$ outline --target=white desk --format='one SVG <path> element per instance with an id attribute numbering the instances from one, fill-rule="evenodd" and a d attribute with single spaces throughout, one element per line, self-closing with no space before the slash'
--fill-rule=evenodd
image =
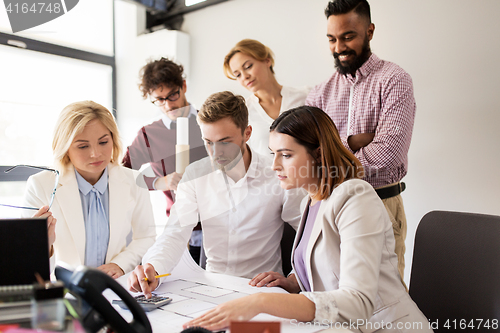
<path id="1" fill-rule="evenodd" d="M 154 292 L 160 295 L 165 295 L 172 298 L 172 302 L 159 309 L 147 313 L 154 333 L 177 333 L 182 331 L 182 324 L 202 314 L 219 304 L 233 299 L 260 292 L 270 292 L 287 293 L 282 289 L 277 287 L 273 288 L 261 288 L 253 287 L 248 284 L 249 279 L 207 272 L 199 267 L 191 258 L 187 250 L 170 277 L 164 278 L 164 283 Z M 252 319 L 262 321 L 280 321 L 282 333 L 305 333 L 322 331 L 328 328 L 310 323 L 301 323 L 265 314 L 261 314 Z M 130 312 L 114 306 L 126 320 L 131 320 Z M 351 332 L 345 329 L 327 329 L 330 333 Z M 117 279 L 125 288 L 128 275 Z M 105 296 L 113 300 L 113 295 L 105 292 Z"/>

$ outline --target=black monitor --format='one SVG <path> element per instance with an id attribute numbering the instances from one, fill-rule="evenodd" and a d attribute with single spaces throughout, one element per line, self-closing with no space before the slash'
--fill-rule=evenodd
<path id="1" fill-rule="evenodd" d="M 50 280 L 50 265 L 47 230 L 47 218 L 23 218 L 21 219 L 0 219 L 0 266 L 2 271 L 0 275 L 0 286 L 30 284 L 37 281 L 35 274 L 37 272 L 46 281 Z"/>

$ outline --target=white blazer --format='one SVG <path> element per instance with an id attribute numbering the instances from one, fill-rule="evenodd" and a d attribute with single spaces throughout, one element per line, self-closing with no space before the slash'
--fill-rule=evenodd
<path id="1" fill-rule="evenodd" d="M 137 172 L 119 165 L 110 164 L 108 165 L 109 219 L 110 235 L 105 263 L 115 263 L 126 273 L 134 269 L 148 249 L 154 243 L 156 235 L 154 219 L 149 194 L 147 188 L 138 186 L 136 182 Z M 56 240 L 54 244 L 55 260 L 67 263 L 74 267 L 84 264 L 86 240 L 84 221 L 79 190 L 73 166 L 70 166 L 60 177 L 54 201 L 51 210 L 57 220 L 56 227 Z M 43 171 L 28 178 L 25 196 L 25 204 L 32 207 L 41 207 L 49 203 L 55 180 L 55 173 L 48 171 Z M 126 241 L 131 230 L 133 234 L 132 241 L 127 246 Z M 22 216 L 31 216 L 32 212 L 24 211 Z"/>
<path id="2" fill-rule="evenodd" d="M 400 280 L 397 265 L 397 257 L 394 251 L 395 241 L 391 222 L 384 206 L 371 185 L 362 180 L 353 179 L 344 182 L 336 188 L 328 199 L 321 201 L 306 250 L 305 262 L 311 292 L 302 292 L 316 305 L 315 320 L 325 324 L 331 324 L 336 322 L 353 323 L 358 332 L 432 332 L 427 320 L 405 290 Z M 306 216 L 304 214 L 294 242 L 293 256 L 305 224 Z M 381 328 L 381 322 L 390 324 L 393 330 Z M 298 281 L 302 290 L 304 290 L 302 283 Z M 350 330 L 354 326 L 345 326 Z M 411 325 L 411 329 L 406 328 Z"/>

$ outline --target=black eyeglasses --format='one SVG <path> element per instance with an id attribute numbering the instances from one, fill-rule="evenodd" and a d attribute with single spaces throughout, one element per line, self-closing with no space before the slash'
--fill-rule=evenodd
<path id="1" fill-rule="evenodd" d="M 150 101 L 156 106 L 161 106 L 165 105 L 166 101 L 168 100 L 172 102 L 173 102 L 179 99 L 180 95 L 180 87 L 178 90 L 173 92 L 170 94 L 165 98 L 157 98 L 156 100 Z"/>
<path id="2" fill-rule="evenodd" d="M 52 171 L 56 174 L 54 187 L 52 192 L 49 204 L 49 211 L 53 203 L 56 191 L 58 185 L 59 175 L 59 171 L 57 170 L 52 169 L 44 167 L 33 166 L 29 165 L 16 165 L 16 166 L 9 168 L 3 172 L 8 173 L 13 170 L 19 167 L 24 167 L 36 169 Z M 40 208 L 31 207 L 17 206 L 4 204 L 0 204 L 0 206 L 2 206 L 14 208 L 26 209 L 35 210 L 39 210 Z"/>

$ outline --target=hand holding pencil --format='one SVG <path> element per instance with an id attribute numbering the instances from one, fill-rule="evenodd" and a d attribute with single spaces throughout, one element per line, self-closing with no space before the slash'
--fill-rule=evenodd
<path id="1" fill-rule="evenodd" d="M 133 292 L 143 292 L 146 298 L 151 298 L 151 292 L 157 288 L 159 284 L 159 278 L 170 275 L 171 274 L 167 274 L 159 275 L 156 271 L 152 264 L 147 263 L 144 265 L 138 265 L 131 273 L 128 278 L 127 283 L 129 290 Z"/>

